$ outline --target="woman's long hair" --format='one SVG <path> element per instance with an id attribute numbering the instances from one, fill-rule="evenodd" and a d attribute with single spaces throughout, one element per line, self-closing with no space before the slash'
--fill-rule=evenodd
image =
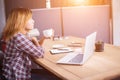
<path id="1" fill-rule="evenodd" d="M 25 26 L 27 22 L 32 16 L 32 11 L 30 9 L 24 8 L 16 8 L 12 10 L 9 15 L 5 26 L 3 30 L 2 36 L 5 37 L 6 42 L 7 41 L 15 35 L 16 33 L 21 32 L 25 29 Z"/>

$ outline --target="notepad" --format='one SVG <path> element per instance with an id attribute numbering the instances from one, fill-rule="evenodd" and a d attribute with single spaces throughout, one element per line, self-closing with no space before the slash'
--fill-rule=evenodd
<path id="1" fill-rule="evenodd" d="M 67 48 L 62 48 L 52 49 L 50 50 L 51 54 L 54 54 L 65 53 L 73 52 L 73 49 L 66 47 Z"/>

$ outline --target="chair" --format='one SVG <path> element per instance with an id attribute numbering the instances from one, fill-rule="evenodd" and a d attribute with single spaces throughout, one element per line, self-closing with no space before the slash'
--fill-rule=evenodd
<path id="1" fill-rule="evenodd" d="M 5 78 L 2 74 L 3 73 L 2 68 L 2 64 L 4 56 L 3 57 L 3 53 L 4 52 L 0 51 L 0 80 L 8 80 L 6 79 Z"/>
<path id="2" fill-rule="evenodd" d="M 0 75 L 2 72 L 2 66 L 3 58 L 3 54 L 1 50 L 0 53 Z"/>

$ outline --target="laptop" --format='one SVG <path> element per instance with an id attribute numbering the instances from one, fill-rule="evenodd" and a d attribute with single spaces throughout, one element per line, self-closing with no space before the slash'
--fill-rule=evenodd
<path id="1" fill-rule="evenodd" d="M 86 37 L 85 46 L 84 47 L 84 51 L 80 52 L 82 51 L 75 51 L 71 53 L 69 53 L 65 56 L 61 58 L 61 59 L 57 61 L 57 63 L 62 64 L 74 64 L 83 65 L 94 52 L 94 47 L 96 39 L 96 36 L 97 32 L 93 32 L 95 33 L 92 33 Z"/>

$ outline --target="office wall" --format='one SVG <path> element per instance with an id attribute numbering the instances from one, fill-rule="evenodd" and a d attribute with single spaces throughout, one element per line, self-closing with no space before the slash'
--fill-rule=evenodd
<path id="1" fill-rule="evenodd" d="M 55 31 L 55 35 L 60 35 L 60 37 L 62 32 L 61 27 L 61 21 L 60 12 L 60 8 L 53 8 L 49 9 L 43 8 L 45 9 L 32 9 L 33 13 L 33 18 L 35 21 L 35 27 L 38 28 L 41 34 L 40 37 L 43 36 L 42 30 L 43 32 L 43 30 L 53 28 Z"/>
<path id="2" fill-rule="evenodd" d="M 6 16 L 8 16 L 8 15 L 12 8 L 23 7 L 32 9 L 45 8 L 46 6 L 46 0 L 5 0 Z"/>
<path id="3" fill-rule="evenodd" d="M 98 6 L 88 6 L 72 7 L 64 7 L 62 10 L 63 20 L 64 34 L 65 36 L 70 35 L 81 37 L 85 38 L 86 36 L 95 31 L 97 31 L 97 40 L 101 40 L 107 43 L 111 42 L 110 41 L 110 29 L 109 14 L 109 6 L 107 5 L 100 5 Z"/>
<path id="4" fill-rule="evenodd" d="M 5 13 L 4 4 L 4 0 L 0 0 L 0 35 L 1 37 L 1 33 L 5 25 Z"/>
<path id="5" fill-rule="evenodd" d="M 64 34 L 64 36 L 75 36 L 84 38 L 91 33 L 95 31 L 97 31 L 98 35 L 97 33 L 97 40 L 101 40 L 107 43 L 111 42 L 110 41 L 110 30 L 109 13 L 109 7 L 108 5 L 104 5 L 102 6 L 88 6 L 72 7 L 63 7 L 62 9 L 62 13 L 60 8 L 43 9 L 33 9 L 33 17 L 35 21 L 35 27 L 39 28 L 40 32 L 41 31 L 45 29 L 51 28 L 55 29 L 55 35 L 62 35 L 63 32 Z M 63 26 L 63 30 L 62 32 L 62 28 Z"/>
<path id="6" fill-rule="evenodd" d="M 120 0 L 112 0 L 112 7 L 113 11 L 112 9 L 113 13 L 113 44 L 117 46 L 120 46 Z"/>

